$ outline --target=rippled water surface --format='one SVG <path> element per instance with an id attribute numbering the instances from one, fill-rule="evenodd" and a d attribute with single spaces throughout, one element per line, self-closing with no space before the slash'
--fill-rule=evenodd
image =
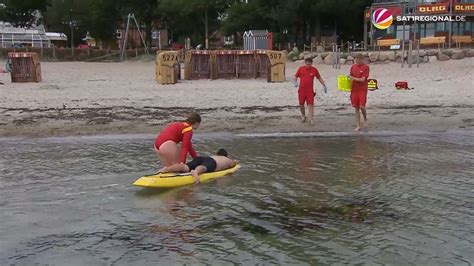
<path id="1" fill-rule="evenodd" d="M 131 183 L 141 175 L 154 172 L 158 167 L 151 146 L 153 137 L 135 136 L 0 140 L 0 264 L 131 265 L 200 263 L 217 264 L 330 264 L 334 263 L 365 264 L 469 265 L 474 263 L 474 132 L 455 132 L 451 133 L 403 135 L 390 134 L 350 136 L 320 136 L 293 138 L 259 138 L 255 136 L 197 136 L 195 143 L 197 150 L 208 154 L 223 146 L 244 165 L 237 173 L 205 184 L 169 190 L 150 190 L 133 187 Z"/>

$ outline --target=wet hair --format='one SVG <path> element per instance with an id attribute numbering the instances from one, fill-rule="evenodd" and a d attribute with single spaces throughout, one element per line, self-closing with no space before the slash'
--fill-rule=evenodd
<path id="1" fill-rule="evenodd" d="M 227 157 L 228 155 L 227 151 L 224 149 L 222 148 L 218 150 L 216 154 L 216 155 L 223 156 Z"/>
<path id="2" fill-rule="evenodd" d="M 356 54 L 354 58 L 363 59 L 364 59 L 364 58 L 363 54 L 359 53 L 360 54 Z"/>
<path id="3" fill-rule="evenodd" d="M 201 118 L 199 114 L 194 112 L 192 113 L 191 113 L 185 121 L 186 122 L 192 124 L 200 123 L 201 122 Z"/>
<path id="4" fill-rule="evenodd" d="M 305 59 L 305 63 L 313 63 L 313 59 L 310 57 L 309 57 Z"/>

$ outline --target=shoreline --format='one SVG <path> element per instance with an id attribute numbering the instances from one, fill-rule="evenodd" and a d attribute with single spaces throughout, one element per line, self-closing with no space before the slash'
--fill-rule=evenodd
<path id="1" fill-rule="evenodd" d="M 190 111 L 197 111 L 202 115 L 203 123 L 197 132 L 264 133 L 287 132 L 352 132 L 354 125 L 353 109 L 350 105 L 348 93 L 337 91 L 336 75 L 348 73 L 350 66 L 342 66 L 339 70 L 327 65 L 315 65 L 330 89 L 326 95 L 321 92 L 321 87 L 317 81 L 315 87 L 317 94 L 315 101 L 315 126 L 300 123 L 296 89 L 289 83 L 268 83 L 261 79 L 238 80 L 182 80 L 176 85 L 158 85 L 154 79 L 154 62 L 93 63 L 75 62 L 54 63 L 42 62 L 43 83 L 10 83 L 9 75 L 1 74 L 0 78 L 5 84 L 0 87 L 0 137 L 35 137 L 125 134 L 157 134 L 165 124 L 183 119 Z M 419 68 L 402 68 L 396 63 L 370 65 L 370 77 L 378 80 L 380 89 L 369 93 L 367 106 L 370 129 L 375 131 L 386 130 L 400 131 L 407 130 L 445 131 L 452 129 L 474 129 L 474 58 L 459 60 L 421 64 Z M 406 80 L 414 90 L 397 91 L 393 84 L 399 80 Z M 300 64 L 287 62 L 286 77 L 289 81 Z"/>
<path id="2" fill-rule="evenodd" d="M 53 137 L 129 134 L 157 134 L 163 126 L 172 121 L 179 120 L 169 109 L 161 110 L 154 110 L 153 114 L 160 114 L 160 119 L 149 119 L 149 109 L 112 107 L 108 108 L 27 110 L 10 109 L 6 110 L 0 108 L 0 112 L 8 116 L 10 112 L 16 112 L 16 115 L 10 115 L 12 120 L 2 122 L 0 129 L 0 137 L 30 137 L 34 138 Z M 320 109 L 316 106 L 315 125 L 311 126 L 307 123 L 302 123 L 299 119 L 298 107 L 291 107 L 287 106 L 271 112 L 262 107 L 248 108 L 242 113 L 212 109 L 203 110 L 197 109 L 203 117 L 203 123 L 197 133 L 214 132 L 226 132 L 234 134 L 305 132 L 352 132 L 354 121 L 351 107 L 343 108 Z M 474 109 L 474 105 L 466 106 L 404 106 L 398 107 L 368 108 L 369 124 L 369 130 L 380 131 L 409 131 L 413 130 L 434 131 L 445 131 L 455 129 L 474 129 Z M 68 116 L 63 115 L 67 112 Z"/>

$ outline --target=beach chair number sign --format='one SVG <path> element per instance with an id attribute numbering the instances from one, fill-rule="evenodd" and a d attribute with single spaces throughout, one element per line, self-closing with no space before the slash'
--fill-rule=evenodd
<path id="1" fill-rule="evenodd" d="M 282 53 L 271 53 L 270 51 L 269 56 L 270 60 L 280 60 L 282 57 Z"/>
<path id="2" fill-rule="evenodd" d="M 175 84 L 179 76 L 179 69 L 176 69 L 175 66 L 177 63 L 177 52 L 173 51 L 167 52 L 157 52 L 156 65 L 155 69 L 156 75 L 156 79 L 159 84 Z"/>
<path id="3" fill-rule="evenodd" d="M 164 54 L 162 57 L 163 61 L 165 62 L 176 61 L 176 56 L 174 55 L 168 54 Z"/>
<path id="4" fill-rule="evenodd" d="M 267 79 L 268 82 L 283 82 L 286 80 L 285 75 L 285 66 L 286 56 L 281 52 L 279 52 L 267 50 L 265 52 L 270 62 Z"/>

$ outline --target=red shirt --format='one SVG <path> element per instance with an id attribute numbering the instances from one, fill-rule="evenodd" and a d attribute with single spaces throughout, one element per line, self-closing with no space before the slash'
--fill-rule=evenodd
<path id="1" fill-rule="evenodd" d="M 369 67 L 368 65 L 364 64 L 353 64 L 350 70 L 350 76 L 357 78 L 361 78 L 364 77 L 366 78 L 364 82 L 361 82 L 353 80 L 352 83 L 352 91 L 367 90 L 368 88 Z"/>
<path id="2" fill-rule="evenodd" d="M 314 78 L 321 79 L 320 75 L 318 71 L 315 67 L 311 66 L 310 67 L 304 66 L 300 66 L 302 67 L 299 67 L 295 75 L 296 78 L 300 78 L 300 80 L 299 89 L 305 91 L 313 91 L 313 88 Z"/>
<path id="3" fill-rule="evenodd" d="M 183 122 L 174 122 L 166 126 L 163 130 L 157 137 L 155 140 L 155 146 L 157 149 L 166 141 L 170 140 L 176 143 L 182 142 L 181 152 L 180 157 L 180 161 L 184 163 L 186 162 L 186 156 L 188 152 L 194 158 L 198 157 L 194 149 L 193 149 L 191 141 L 193 133 L 192 131 L 192 127 L 189 123 Z"/>

